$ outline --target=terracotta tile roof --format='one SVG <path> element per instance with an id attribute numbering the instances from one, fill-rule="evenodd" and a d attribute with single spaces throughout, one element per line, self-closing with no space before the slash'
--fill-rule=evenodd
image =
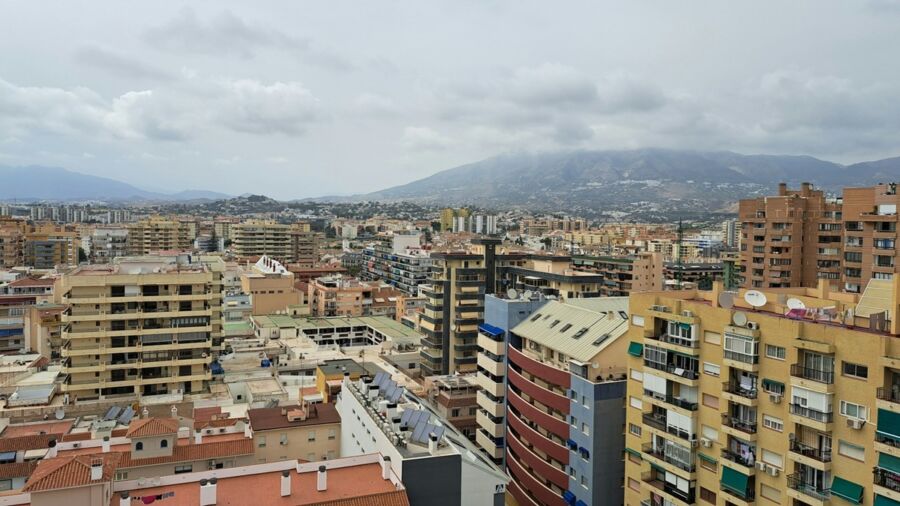
<path id="1" fill-rule="evenodd" d="M 288 421 L 287 416 L 282 414 L 282 410 L 290 411 L 299 409 L 299 406 L 287 406 L 272 408 L 261 408 L 248 410 L 248 415 L 253 431 L 269 430 L 303 426 L 307 426 L 327 424 L 340 424 L 340 417 L 334 405 L 329 403 L 310 404 L 310 416 L 305 420 Z"/>
<path id="2" fill-rule="evenodd" d="M 7 286 L 16 287 L 43 286 L 53 286 L 56 279 L 50 278 L 42 279 L 25 277 L 12 282 Z"/>
<path id="3" fill-rule="evenodd" d="M 68 420 L 40 422 L 36 423 L 16 424 L 8 425 L 2 432 L 0 436 L 5 438 L 10 437 L 16 437 L 28 435 L 49 434 L 67 434 L 74 423 L 73 419 Z"/>
<path id="4" fill-rule="evenodd" d="M 194 426 L 195 429 L 215 428 L 225 427 L 229 427 L 235 425 L 242 420 L 234 418 L 227 418 L 223 419 L 200 421 L 195 421 Z"/>
<path id="5" fill-rule="evenodd" d="M 41 460 L 22 491 L 29 492 L 51 490 L 84 486 L 91 484 L 91 463 L 98 460 L 103 462 L 103 472 L 100 480 L 107 481 L 112 479 L 121 455 L 116 453 L 108 453 L 55 458 Z"/>
<path id="6" fill-rule="evenodd" d="M 62 434 L 44 434 L 42 435 L 29 435 L 17 437 L 6 437 L 0 438 L 0 452 L 8 452 L 48 448 L 50 440 L 59 440 Z"/>
<path id="7" fill-rule="evenodd" d="M 254 453 L 253 441 L 247 437 L 239 440 L 218 441 L 198 444 L 178 445 L 174 447 L 171 456 L 165 456 L 145 458 L 135 458 L 134 453 L 124 453 L 119 464 L 119 468 L 128 468 L 162 464 L 167 463 L 194 461 L 233 456 L 248 455 Z"/>
<path id="8" fill-rule="evenodd" d="M 177 433 L 179 426 L 178 420 L 171 418 L 148 418 L 133 420 L 130 424 L 126 436 L 130 438 L 139 437 L 149 437 Z"/>
<path id="9" fill-rule="evenodd" d="M 194 408 L 192 416 L 196 425 L 197 422 L 205 422 L 210 420 L 216 415 L 220 415 L 222 411 L 221 407 L 215 406 L 217 407 L 198 408 Z"/>
<path id="10" fill-rule="evenodd" d="M 410 506 L 409 500 L 405 490 L 396 490 L 398 491 L 387 492 L 351 498 L 339 499 L 328 501 L 313 503 L 316 506 Z"/>
<path id="11" fill-rule="evenodd" d="M 38 465 L 39 461 L 35 460 L 27 462 L 17 463 L 0 464 L 0 479 L 7 479 L 31 476 Z"/>

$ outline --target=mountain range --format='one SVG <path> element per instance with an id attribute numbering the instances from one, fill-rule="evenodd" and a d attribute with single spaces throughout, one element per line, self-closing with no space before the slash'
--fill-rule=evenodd
<path id="1" fill-rule="evenodd" d="M 617 151 L 563 151 L 539 153 L 510 153 L 449 169 L 410 183 L 366 194 L 341 197 L 325 197 L 303 200 L 322 202 L 407 201 L 430 205 L 468 205 L 489 209 L 526 209 L 540 211 L 564 211 L 583 216 L 655 220 L 734 212 L 736 203 L 741 198 L 772 194 L 780 181 L 795 187 L 802 182 L 810 182 L 828 191 L 839 193 L 843 187 L 872 185 L 879 182 L 900 180 L 900 157 L 845 165 L 806 156 L 767 155 L 746 155 L 725 151 L 708 152 L 649 148 Z M 147 191 L 112 179 L 86 175 L 59 168 L 33 167 L 0 167 L 0 200 L 99 200 L 180 201 L 229 199 L 229 195 L 199 190 L 167 194 Z"/>
<path id="2" fill-rule="evenodd" d="M 123 182 L 108 178 L 88 175 L 55 167 L 34 166 L 16 167 L 0 166 L 0 200 L 37 201 L 45 200 L 52 201 L 83 201 L 88 200 L 111 201 L 180 201 L 228 199 L 230 195 L 202 190 L 188 190 L 169 194 L 144 190 Z"/>

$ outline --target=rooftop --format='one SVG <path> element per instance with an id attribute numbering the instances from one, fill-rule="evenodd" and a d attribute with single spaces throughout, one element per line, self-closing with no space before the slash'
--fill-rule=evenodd
<path id="1" fill-rule="evenodd" d="M 356 376 L 368 374 L 368 370 L 354 360 L 349 358 L 345 359 L 338 359 L 328 360 L 317 366 L 326 376 L 343 376 L 343 372 L 349 372 L 352 376 Z"/>
<path id="2" fill-rule="evenodd" d="M 299 406 L 289 406 L 270 408 L 249 409 L 248 415 L 252 429 L 256 431 L 261 431 L 306 426 L 329 424 L 339 424 L 341 419 L 334 405 L 329 403 L 322 403 L 318 404 L 309 404 L 308 409 L 308 415 L 302 420 L 299 413 L 303 409 Z"/>
<path id="3" fill-rule="evenodd" d="M 173 418 L 147 418 L 131 420 L 126 436 L 130 438 L 139 437 L 150 437 L 177 433 L 179 426 L 178 420 Z"/>
<path id="4" fill-rule="evenodd" d="M 103 454 L 79 455 L 41 460 L 36 469 L 29 479 L 23 491 L 28 492 L 44 491 L 84 486 L 89 485 L 94 482 L 91 478 L 91 464 L 102 464 L 103 470 L 101 479 L 107 481 L 112 479 L 119 462 L 121 455 L 116 453 Z"/>

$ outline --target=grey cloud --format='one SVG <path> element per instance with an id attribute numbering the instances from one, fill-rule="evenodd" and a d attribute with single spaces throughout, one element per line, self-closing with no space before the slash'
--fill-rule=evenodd
<path id="1" fill-rule="evenodd" d="M 259 52 L 266 49 L 276 49 L 298 55 L 307 63 L 332 70 L 345 71 L 353 68 L 353 64 L 342 56 L 317 46 L 308 38 L 289 35 L 272 27 L 256 25 L 247 22 L 227 10 L 213 16 L 207 21 L 201 20 L 192 9 L 186 7 L 167 23 L 147 29 L 143 35 L 144 41 L 155 48 L 171 52 L 196 53 L 215 56 L 219 55 L 234 56 L 244 59 L 253 58 Z"/>
<path id="2" fill-rule="evenodd" d="M 78 49 L 74 55 L 77 62 L 97 68 L 128 78 L 143 80 L 169 80 L 173 78 L 172 74 L 143 63 L 138 60 L 95 45 L 88 45 Z"/>
<path id="3" fill-rule="evenodd" d="M 257 134 L 267 134 L 276 133 L 288 135 L 301 135 L 310 124 L 324 119 L 325 115 L 317 98 L 300 83 L 294 82 L 265 84 L 254 80 L 238 80 L 221 84 L 224 92 L 217 114 L 218 119 L 226 126 L 234 131 Z"/>

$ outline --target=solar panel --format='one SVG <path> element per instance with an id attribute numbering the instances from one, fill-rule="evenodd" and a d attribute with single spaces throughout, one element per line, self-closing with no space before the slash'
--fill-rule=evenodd
<path id="1" fill-rule="evenodd" d="M 422 412 L 417 410 L 411 410 L 412 414 L 407 422 L 407 426 L 412 428 L 416 427 L 421 417 Z"/>
<path id="2" fill-rule="evenodd" d="M 112 406 L 107 412 L 102 420 L 115 420 L 119 415 L 121 411 L 121 408 L 117 406 Z"/>
<path id="3" fill-rule="evenodd" d="M 121 424 L 127 424 L 131 421 L 135 414 L 134 410 L 130 407 L 127 407 L 124 411 L 119 417 L 117 421 Z"/>
<path id="4" fill-rule="evenodd" d="M 431 426 L 434 428 L 432 432 L 437 436 L 438 442 L 442 438 L 446 430 L 446 428 L 442 426 Z"/>
<path id="5" fill-rule="evenodd" d="M 406 410 L 402 412 L 401 417 L 401 425 L 409 425 L 408 423 L 414 413 L 414 411 L 410 410 Z"/>
<path id="6" fill-rule="evenodd" d="M 381 384 L 384 380 L 387 375 L 383 372 L 378 372 L 380 373 L 376 373 L 373 383 L 380 386 Z"/>
<path id="7" fill-rule="evenodd" d="M 400 400 L 405 390 L 401 387 L 397 387 L 393 392 L 388 398 L 388 402 L 395 403 Z"/>
<path id="8" fill-rule="evenodd" d="M 412 439 L 414 441 L 423 443 L 427 442 L 427 435 L 426 431 L 428 426 L 429 426 L 427 422 L 421 419 L 416 426 L 413 432 Z"/>

